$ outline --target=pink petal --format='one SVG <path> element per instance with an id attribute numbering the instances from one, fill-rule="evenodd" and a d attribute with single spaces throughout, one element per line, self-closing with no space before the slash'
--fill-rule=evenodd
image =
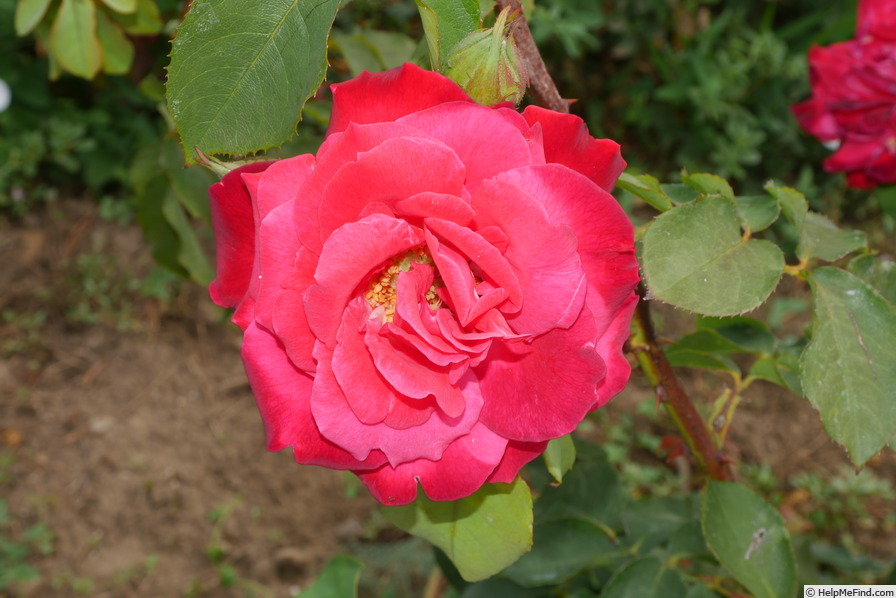
<path id="1" fill-rule="evenodd" d="M 437 411 L 417 426 L 402 428 L 394 428 L 384 423 L 364 424 L 356 417 L 334 375 L 331 365 L 332 352 L 320 343 L 316 355 L 319 363 L 311 399 L 311 408 L 321 433 L 360 460 L 371 451 L 382 451 L 393 466 L 419 459 L 439 460 L 446 448 L 456 439 L 469 433 L 478 420 L 483 402 L 474 378 L 465 379 L 459 386 L 466 399 L 466 409 L 460 418 L 450 418 Z M 431 409 L 431 403 L 424 401 L 420 407 L 427 411 Z M 395 409 L 408 409 L 407 405 L 394 404 Z"/>
<path id="2" fill-rule="evenodd" d="M 315 275 L 316 284 L 309 287 L 305 295 L 305 311 L 311 331 L 330 348 L 335 347 L 335 338 L 342 312 L 356 288 L 387 260 L 422 244 L 423 236 L 419 231 L 402 221 L 375 214 L 357 222 L 346 224 L 332 234 L 324 245 Z"/>
<path id="3" fill-rule="evenodd" d="M 469 203 L 454 195 L 426 191 L 399 201 L 394 205 L 397 213 L 404 218 L 415 218 L 422 219 L 426 217 L 435 217 L 466 226 L 472 219 L 475 213 Z"/>
<path id="4" fill-rule="evenodd" d="M 432 232 L 442 240 L 450 243 L 463 256 L 481 269 L 484 278 L 489 278 L 496 289 L 503 289 L 507 294 L 507 298 L 513 305 L 518 307 L 522 305 L 523 299 L 522 289 L 518 280 L 516 273 L 507 260 L 499 251 L 481 236 L 469 229 L 444 220 L 429 217 L 425 222 L 426 230 Z M 518 311 L 515 309 L 508 309 L 504 311 Z M 462 319 L 461 324 L 467 324 Z"/>
<path id="5" fill-rule="evenodd" d="M 268 450 L 276 451 L 292 445 L 297 460 L 301 463 L 319 465 L 336 469 L 350 469 L 354 471 L 379 467 L 386 461 L 381 453 L 371 452 L 366 460 L 355 460 L 350 454 L 322 438 L 311 414 L 312 378 L 294 368 L 285 355 L 282 348 L 271 334 L 253 323 L 245 331 L 242 353 L 246 371 L 264 423 Z"/>
<path id="6" fill-rule="evenodd" d="M 403 137 L 386 140 L 376 147 L 357 156 L 357 161 L 346 164 L 336 172 L 326 187 L 319 209 L 320 233 L 323 239 L 344 223 L 356 221 L 367 204 L 378 202 L 390 206 L 425 191 L 441 194 L 459 195 L 463 190 L 465 175 L 465 167 L 451 149 L 437 142 L 424 139 Z"/>
<path id="7" fill-rule="evenodd" d="M 607 366 L 607 376 L 598 391 L 598 404 L 602 405 L 623 388 L 629 377 L 630 365 L 621 352 L 628 335 L 631 315 L 637 300 L 634 291 L 640 279 L 635 252 L 633 227 L 624 212 L 613 197 L 582 176 L 557 164 L 514 171 L 500 176 L 499 180 L 517 185 L 538 200 L 544 207 L 552 222 L 568 226 L 578 238 L 578 253 L 587 277 L 588 290 L 585 302 L 595 320 L 597 349 Z"/>
<path id="8" fill-rule="evenodd" d="M 440 410 L 451 418 L 460 417 L 464 412 L 466 404 L 460 390 L 451 383 L 447 369 L 435 365 L 425 360 L 420 353 L 405 345 L 401 340 L 394 337 L 389 338 L 373 332 L 369 327 L 365 335 L 365 341 L 378 371 L 399 394 L 415 399 L 424 399 L 431 395 L 435 398 Z"/>
<path id="9" fill-rule="evenodd" d="M 418 459 L 395 467 L 387 465 L 373 472 L 356 472 L 360 479 L 369 489 L 375 498 L 386 505 L 404 505 L 413 502 L 417 496 L 417 483 L 419 482 L 428 498 L 437 501 L 451 501 L 467 497 L 483 485 L 504 453 L 508 441 L 496 435 L 480 424 L 476 424 L 469 434 L 451 443 L 439 460 Z"/>
<path id="10" fill-rule="evenodd" d="M 298 194 L 300 201 L 295 201 L 295 223 L 299 238 L 304 246 L 314 253 L 319 254 L 326 239 L 326 235 L 321 236 L 320 225 L 320 205 L 323 200 L 325 190 L 341 168 L 357 160 L 359 155 L 371 150 L 391 139 L 400 137 L 429 138 L 415 128 L 394 123 L 378 123 L 365 125 L 350 124 L 343 132 L 328 135 L 318 151 L 316 164 L 312 173 L 304 180 Z"/>
<path id="11" fill-rule="evenodd" d="M 487 482 L 492 483 L 496 482 L 505 483 L 509 483 L 513 481 L 522 467 L 543 453 L 549 441 L 526 443 L 528 442 L 509 441 L 504 455 L 501 461 L 495 470 L 488 479 Z"/>
<path id="12" fill-rule="evenodd" d="M 293 207 L 291 202 L 275 207 L 261 223 L 256 241 L 257 266 L 250 284 L 250 293 L 256 300 L 255 319 L 268 329 L 273 330 L 272 318 L 276 298 L 283 290 L 283 283 L 294 271 L 299 244 L 293 223 Z"/>
<path id="13" fill-rule="evenodd" d="M 477 211 L 476 226 L 501 228 L 509 241 L 503 256 L 512 266 L 523 295 L 522 309 L 516 314 L 507 317 L 507 321 L 516 332 L 537 335 L 556 327 L 567 328 L 577 319 L 585 299 L 586 279 L 577 251 L 577 239 L 568 226 L 551 224 L 543 206 L 519 187 L 500 178 L 485 182 L 473 197 L 473 207 Z M 510 173 L 546 168 L 546 166 L 518 169 Z M 570 175 L 579 175 L 567 170 Z"/>
<path id="14" fill-rule="evenodd" d="M 346 129 L 351 122 L 360 124 L 393 121 L 405 115 L 449 102 L 474 102 L 453 81 L 439 74 L 406 63 L 400 67 L 379 73 L 365 72 L 352 80 L 331 86 L 333 98 L 333 107 L 327 136 Z"/>
<path id="15" fill-rule="evenodd" d="M 539 442 L 572 432 L 597 401 L 596 386 L 605 377 L 606 369 L 593 344 L 596 333 L 593 320 L 586 308 L 577 322 L 569 330 L 556 329 L 528 343 L 493 342 L 488 359 L 474 370 L 480 381 L 480 386 L 485 402 L 480 418 L 481 422 L 500 435 L 512 440 Z"/>
<path id="16" fill-rule="evenodd" d="M 397 122 L 415 127 L 434 137 L 454 150 L 466 167 L 466 186 L 472 193 L 481 182 L 509 169 L 532 164 L 532 154 L 527 140 L 516 126 L 492 109 L 474 104 L 454 103 L 438 106 L 403 117 Z"/>
<path id="17" fill-rule="evenodd" d="M 574 115 L 559 113 L 535 106 L 527 106 L 522 114 L 533 127 L 537 122 L 541 124 L 544 143 L 545 158 L 548 163 L 556 163 L 564 165 L 584 175 L 606 191 L 611 191 L 618 177 L 625 168 L 626 163 L 621 156 L 619 144 L 609 139 L 596 139 L 591 137 L 583 120 Z"/>

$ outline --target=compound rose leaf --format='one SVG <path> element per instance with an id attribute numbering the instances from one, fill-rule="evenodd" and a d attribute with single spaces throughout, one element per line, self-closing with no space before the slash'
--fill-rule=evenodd
<path id="1" fill-rule="evenodd" d="M 345 555 L 337 555 L 330 560 L 318 577 L 314 584 L 301 592 L 303 598 L 346 598 L 357 597 L 360 577 L 364 564 L 356 558 Z"/>
<path id="2" fill-rule="evenodd" d="M 745 486 L 738 483 L 711 481 L 704 492 L 701 517 L 704 535 L 708 546 L 725 568 L 757 598 L 790 598 L 795 594 L 797 581 L 794 556 L 785 522 L 778 512 Z"/>
<path id="3" fill-rule="evenodd" d="M 675 207 L 659 216 L 651 225 L 643 239 L 643 269 L 652 297 L 701 314 L 712 316 L 730 316 L 752 310 L 763 302 L 775 288 L 784 268 L 783 254 L 777 246 L 766 240 L 745 239 L 742 235 L 734 202 L 721 196 L 710 196 L 705 199 Z"/>
<path id="4" fill-rule="evenodd" d="M 406 506 L 384 508 L 384 514 L 395 525 L 411 534 L 424 538 L 442 550 L 449 557 L 466 581 L 478 581 L 496 574 L 529 550 L 532 545 L 532 499 L 528 486 L 518 476 L 512 484 L 486 484 L 473 494 L 461 500 L 441 502 L 431 501 L 421 494 L 415 502 Z"/>
<path id="5" fill-rule="evenodd" d="M 801 383 L 807 397 L 819 411 L 824 428 L 833 439 L 845 446 L 853 462 L 860 467 L 896 435 L 896 370 L 893 366 L 896 361 L 896 311 L 877 291 L 854 275 L 836 268 L 823 267 L 808 275 L 813 298 L 813 337 L 801 356 Z"/>
<path id="6" fill-rule="evenodd" d="M 207 154 L 245 154 L 281 145 L 293 135 L 305 102 L 321 84 L 326 70 L 326 40 L 339 5 L 338 0 L 270 0 L 260 3 L 254 0 L 197 0 L 182 24 L 173 43 L 168 82 L 168 105 L 183 142 L 188 163 L 196 161 L 195 146 Z"/>
<path id="7" fill-rule="evenodd" d="M 601 598 L 628 598 L 636 596 L 640 598 L 664 598 L 668 596 L 683 596 L 688 593 L 680 574 L 666 565 L 657 558 L 652 556 L 638 559 L 630 562 L 615 572 L 601 593 Z"/>

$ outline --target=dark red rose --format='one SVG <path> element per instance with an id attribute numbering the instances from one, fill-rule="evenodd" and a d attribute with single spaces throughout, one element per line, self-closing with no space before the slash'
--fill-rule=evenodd
<path id="1" fill-rule="evenodd" d="M 821 140 L 836 145 L 836 152 L 823 163 L 828 172 L 846 171 L 849 185 L 860 188 L 872 188 L 880 184 L 896 184 L 896 43 L 866 36 L 862 39 L 834 44 L 826 47 L 813 47 L 809 54 L 813 97 L 807 101 L 794 106 L 793 111 L 800 125 L 807 131 Z"/>

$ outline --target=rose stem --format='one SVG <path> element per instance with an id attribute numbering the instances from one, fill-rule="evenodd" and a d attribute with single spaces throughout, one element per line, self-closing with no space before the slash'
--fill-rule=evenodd
<path id="1" fill-rule="evenodd" d="M 734 475 L 728 461 L 721 453 L 711 437 L 705 421 L 685 392 L 677 378 L 665 354 L 657 341 L 650 314 L 648 300 L 644 298 L 645 288 L 642 282 L 638 289 L 639 301 L 633 318 L 632 327 L 633 331 L 628 343 L 628 348 L 635 356 L 643 373 L 655 389 L 658 401 L 664 405 L 675 422 L 696 459 L 712 479 L 734 481 Z"/>
<path id="2" fill-rule="evenodd" d="M 643 284 L 639 287 L 640 298 L 633 320 L 633 332 L 628 344 L 629 349 L 636 357 L 641 368 L 648 380 L 655 388 L 658 397 L 675 422 L 696 459 L 712 478 L 719 480 L 734 480 L 734 475 L 728 461 L 722 456 L 711 436 L 704 420 L 683 389 L 655 336 L 648 303 L 644 296 L 645 290 Z M 513 11 L 520 11 L 520 16 L 513 21 L 511 28 L 519 51 L 529 71 L 530 81 L 530 92 L 538 104 L 558 112 L 569 113 L 569 104 L 561 96 L 540 54 L 524 16 L 518 0 L 497 0 L 497 4 L 501 9 L 510 6 Z"/>

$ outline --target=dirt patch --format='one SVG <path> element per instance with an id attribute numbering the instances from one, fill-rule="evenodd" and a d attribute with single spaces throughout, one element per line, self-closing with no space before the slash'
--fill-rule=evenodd
<path id="1" fill-rule="evenodd" d="M 185 287 L 167 306 L 148 300 L 121 313 L 121 305 L 110 306 L 95 325 L 74 322 L 66 300 L 85 300 L 75 288 L 60 296 L 59 289 L 72 282 L 78 255 L 114 256 L 125 274 L 150 268 L 137 230 L 117 228 L 97 220 L 90 205 L 65 205 L 58 217 L 49 217 L 40 227 L 3 227 L 3 274 L 8 283 L 0 305 L 7 315 L 1 339 L 10 351 L 0 366 L 0 448 L 9 456 L 2 493 L 8 502 L 14 539 L 33 523 L 44 522 L 55 536 L 51 553 L 30 561 L 43 573 L 40 581 L 25 587 L 24 596 L 285 596 L 307 586 L 325 562 L 362 533 L 374 502 L 363 493 L 348 499 L 341 473 L 294 464 L 289 453 L 266 453 L 262 427 L 239 357 L 240 331 L 225 323 L 200 289 Z M 39 300 L 42 326 L 30 328 L 21 318 L 36 312 Z"/>

